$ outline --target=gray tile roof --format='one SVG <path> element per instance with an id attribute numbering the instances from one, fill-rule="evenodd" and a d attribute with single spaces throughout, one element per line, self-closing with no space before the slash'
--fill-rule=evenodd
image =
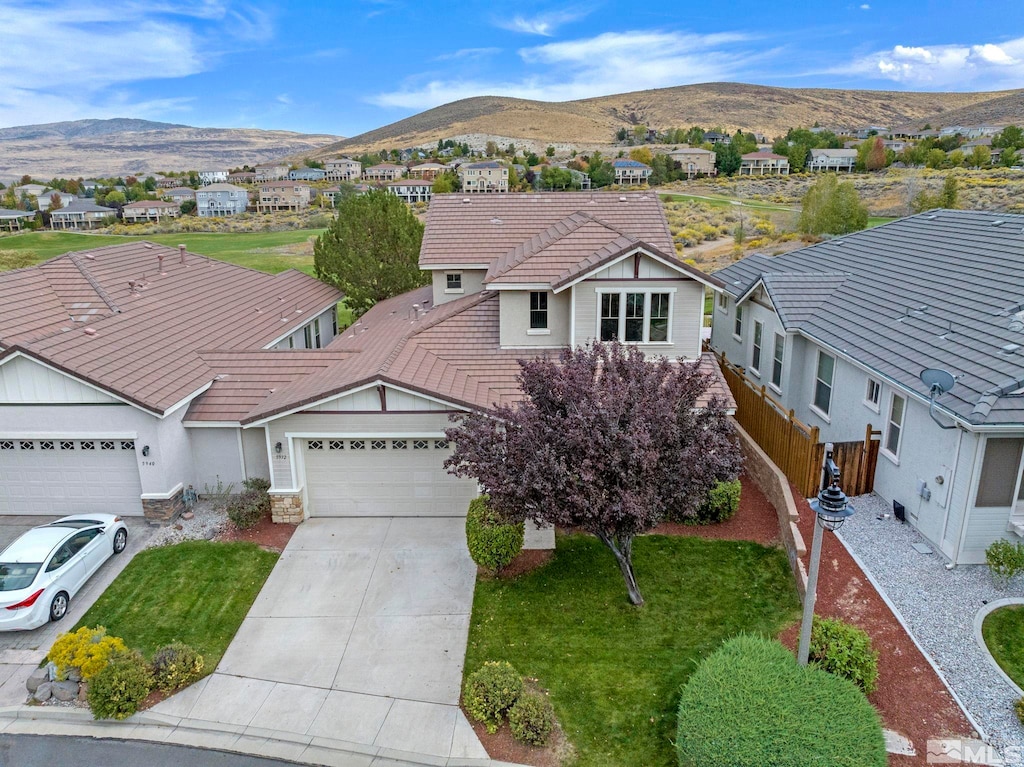
<path id="1" fill-rule="evenodd" d="M 938 209 L 771 258 L 761 255 L 749 257 L 716 273 L 733 297 L 743 296 L 761 276 L 787 327 L 835 349 L 909 391 L 928 396 L 919 376 L 924 368 L 944 368 L 958 377 L 954 390 L 939 399 L 939 405 L 967 423 L 978 425 L 1024 425 L 1024 392 L 1024 364 L 1024 316 L 1024 276 L 1024 216 Z"/>

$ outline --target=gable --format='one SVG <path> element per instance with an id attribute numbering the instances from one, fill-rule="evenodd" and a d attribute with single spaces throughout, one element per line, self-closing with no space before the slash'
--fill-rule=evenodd
<path id="1" fill-rule="evenodd" d="M 21 355 L 14 355 L 0 366 L 0 404 L 120 404 L 120 400 L 98 389 L 83 383 Z"/>
<path id="2" fill-rule="evenodd" d="M 383 412 L 380 392 L 378 385 L 371 385 L 327 400 L 305 410 L 302 412 Z M 452 410 L 452 406 L 402 389 L 383 385 L 387 412 L 442 412 Z"/>
<path id="3" fill-rule="evenodd" d="M 685 275 L 665 264 L 650 257 L 640 252 L 639 269 L 636 268 L 635 259 L 631 257 L 624 258 L 588 276 L 588 279 L 687 279 Z"/>

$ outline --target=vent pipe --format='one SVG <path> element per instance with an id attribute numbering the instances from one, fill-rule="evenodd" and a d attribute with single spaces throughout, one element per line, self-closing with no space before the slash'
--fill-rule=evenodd
<path id="1" fill-rule="evenodd" d="M 185 259 L 186 247 L 183 243 L 178 245 L 179 250 L 180 262 L 181 264 L 185 264 Z"/>
<path id="2" fill-rule="evenodd" d="M 166 275 L 163 265 L 164 256 L 162 253 L 158 255 L 158 263 L 159 273 L 162 277 Z"/>

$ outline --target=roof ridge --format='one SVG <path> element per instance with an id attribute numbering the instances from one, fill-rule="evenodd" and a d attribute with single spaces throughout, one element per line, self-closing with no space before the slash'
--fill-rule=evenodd
<path id="1" fill-rule="evenodd" d="M 69 254 L 69 260 L 78 270 L 112 312 L 120 314 L 121 310 L 109 295 L 97 279 L 91 273 L 83 262 L 82 264 L 79 254 L 74 252 Z"/>

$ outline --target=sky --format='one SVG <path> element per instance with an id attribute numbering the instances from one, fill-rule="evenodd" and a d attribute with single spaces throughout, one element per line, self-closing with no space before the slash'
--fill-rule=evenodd
<path id="1" fill-rule="evenodd" d="M 321 0 L 317 2 L 208 0 L 0 0 L 0 127 L 92 118 L 133 117 L 207 127 L 263 128 L 352 136 L 454 100 L 484 94 L 557 101 L 701 82 L 728 81 L 792 87 L 973 91 L 1024 88 L 1024 21 L 1019 0 L 891 0 L 764 3 L 741 0 L 696 3 L 589 0 L 583 2 L 395 0 Z"/>

